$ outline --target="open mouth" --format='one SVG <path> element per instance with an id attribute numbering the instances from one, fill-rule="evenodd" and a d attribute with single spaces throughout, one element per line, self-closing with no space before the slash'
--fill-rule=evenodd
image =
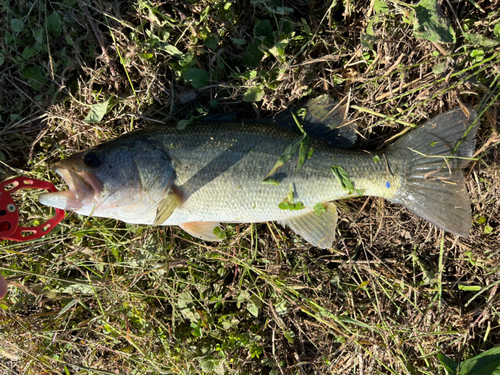
<path id="1" fill-rule="evenodd" d="M 72 169 L 63 162 L 59 162 L 51 167 L 58 174 L 59 174 L 68 186 L 68 190 L 51 193 L 43 194 L 39 196 L 39 202 L 45 205 L 72 211 L 77 211 L 86 205 L 94 205 L 97 203 L 95 199 L 102 192 L 102 184 L 97 177 L 84 171 Z"/>

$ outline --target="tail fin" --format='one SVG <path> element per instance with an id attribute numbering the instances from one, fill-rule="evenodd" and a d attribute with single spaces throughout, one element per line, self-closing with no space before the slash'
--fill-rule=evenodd
<path id="1" fill-rule="evenodd" d="M 471 228 L 471 212 L 469 196 L 465 186 L 465 182 L 462 170 L 471 161 L 463 158 L 469 158 L 473 155 L 477 130 L 477 125 L 469 129 L 476 119 L 478 115 L 472 107 L 467 107 L 466 114 L 461 108 L 457 107 L 430 120 L 389 147 L 387 156 L 407 162 L 403 164 L 404 181 L 396 196 L 392 201 L 403 205 L 417 215 L 444 230 L 467 238 Z"/>

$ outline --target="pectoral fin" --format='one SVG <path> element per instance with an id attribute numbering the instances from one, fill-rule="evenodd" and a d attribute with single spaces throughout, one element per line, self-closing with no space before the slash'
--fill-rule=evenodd
<path id="1" fill-rule="evenodd" d="M 153 225 L 160 225 L 164 223 L 172 214 L 175 209 L 182 204 L 183 200 L 183 196 L 181 191 L 176 187 L 172 187 L 169 191 L 167 195 L 161 200 L 157 208 L 156 216 Z"/>
<path id="2" fill-rule="evenodd" d="M 221 241 L 221 238 L 214 234 L 214 229 L 219 226 L 219 222 L 191 222 L 178 225 L 185 231 L 195 237 L 208 241 Z"/>
<path id="3" fill-rule="evenodd" d="M 337 212 L 335 204 L 331 203 L 324 204 L 326 211 L 319 216 L 313 210 L 285 221 L 281 221 L 280 224 L 287 226 L 314 246 L 322 248 L 327 248 L 331 247 L 335 236 L 335 230 L 337 223 Z"/>

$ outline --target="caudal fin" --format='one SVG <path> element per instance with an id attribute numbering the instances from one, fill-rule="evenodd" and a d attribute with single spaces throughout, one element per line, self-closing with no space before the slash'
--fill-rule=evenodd
<path id="1" fill-rule="evenodd" d="M 388 150 L 388 156 L 392 158 L 406 161 L 403 166 L 404 181 L 396 196 L 392 201 L 403 205 L 417 215 L 444 230 L 460 236 L 468 237 L 471 227 L 471 214 L 470 201 L 462 170 L 470 162 L 469 158 L 473 155 L 478 124 L 470 128 L 478 116 L 473 107 L 466 107 L 466 114 L 459 106 L 435 117 L 390 146 Z"/>

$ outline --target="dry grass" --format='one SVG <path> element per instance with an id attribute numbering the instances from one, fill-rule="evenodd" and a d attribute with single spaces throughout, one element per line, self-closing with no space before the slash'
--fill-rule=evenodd
<path id="1" fill-rule="evenodd" d="M 406 22 L 412 11 L 403 3 L 388 1 L 388 13 L 380 13 L 379 1 L 354 0 L 341 3 L 286 1 L 294 29 L 282 59 L 266 55 L 255 69 L 258 74 L 252 79 L 241 57 L 253 36 L 254 19 L 268 19 L 275 32 L 282 12 L 270 2 L 132 2 L 128 3 L 71 1 L 43 3 L 2 3 L 4 23 L 18 40 L 0 45 L 5 61 L 0 70 L 0 178 L 24 175 L 59 182 L 48 166 L 62 157 L 147 124 L 187 118 L 200 110 L 227 112 L 243 109 L 248 116 L 261 117 L 301 101 L 304 95 L 327 93 L 349 105 L 351 114 L 360 127 L 360 148 L 379 149 L 407 128 L 463 103 L 482 106 L 482 123 L 477 141 L 479 159 L 466 171 L 474 218 L 471 236 L 465 239 L 446 234 L 400 207 L 374 197 L 341 201 L 337 241 L 329 251 L 313 248 L 289 231 L 272 224 L 227 226 L 228 240 L 216 246 L 194 239 L 177 228 L 156 229 L 70 214 L 50 236 L 27 243 L 0 242 L 0 269 L 11 284 L 8 297 L 0 302 L 0 373 L 67 373 L 302 374 L 446 374 L 436 355 L 442 352 L 458 362 L 495 346 L 500 340 L 500 301 L 498 292 L 500 263 L 498 115 L 498 49 L 465 40 L 462 31 L 494 38 L 500 12 L 486 1 L 462 2 L 452 10 L 446 1 L 442 8 L 457 33 L 456 45 L 437 44 L 414 37 L 412 25 Z M 163 43 L 174 45 L 180 52 L 197 56 L 191 67 L 206 70 L 210 78 L 207 86 L 196 91 L 186 80 L 182 65 Z M 112 104 L 102 122 L 91 124 L 84 121 L 91 106 L 112 96 Z M 50 212 L 36 203 L 36 195 L 21 195 L 26 221 Z M 43 86 L 37 91 L 23 72 L 36 64 L 43 68 Z M 374 36 L 379 38 L 372 51 L 362 48 L 359 37 L 371 23 Z M 24 49 L 37 43 L 29 30 L 43 30 L 41 51 L 25 60 Z M 266 95 L 256 104 L 241 101 L 249 87 L 261 87 Z M 216 50 L 206 47 L 203 41 L 209 34 L 220 36 Z M 50 15 L 58 13 L 62 33 L 53 30 Z M 23 19 L 24 29 L 14 33 L 12 19 Z M 483 60 L 471 55 L 474 50 L 483 51 Z M 243 39 L 248 43 L 241 47 L 230 38 Z M 432 69 L 444 62 L 442 73 Z"/>

